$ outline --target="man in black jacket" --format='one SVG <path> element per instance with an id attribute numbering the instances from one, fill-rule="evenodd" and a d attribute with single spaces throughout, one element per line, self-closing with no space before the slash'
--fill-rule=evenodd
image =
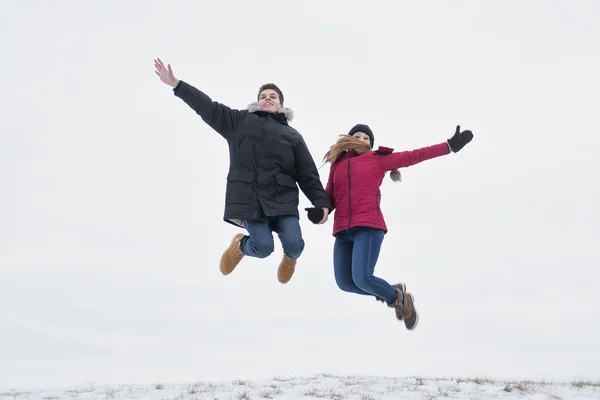
<path id="1" fill-rule="evenodd" d="M 230 162 L 225 197 L 224 221 L 246 229 L 248 234 L 236 234 L 221 259 L 220 270 L 225 276 L 232 272 L 245 255 L 264 259 L 274 251 L 273 231 L 278 233 L 284 252 L 277 276 L 280 283 L 287 283 L 294 273 L 296 261 L 304 250 L 304 243 L 299 223 L 299 192 L 297 184 L 316 209 L 323 210 L 322 219 L 315 223 L 322 224 L 326 222 L 332 206 L 320 179 L 315 163 L 301 135 L 287 123 L 293 119 L 293 111 L 283 106 L 284 100 L 283 93 L 276 85 L 269 83 L 260 87 L 256 102 L 251 103 L 246 110 L 237 110 L 212 100 L 209 96 L 191 85 L 175 77 L 170 65 L 165 66 L 161 59 L 155 59 L 156 73 L 163 83 L 173 87 L 174 95 L 190 106 L 202 119 L 228 142 Z"/>

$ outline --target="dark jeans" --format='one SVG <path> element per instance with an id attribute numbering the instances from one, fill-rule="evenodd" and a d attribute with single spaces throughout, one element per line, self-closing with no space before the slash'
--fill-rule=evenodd
<path id="1" fill-rule="evenodd" d="M 274 241 L 272 232 L 277 232 L 284 251 L 289 259 L 298 259 L 303 252 L 305 244 L 302 235 L 298 218 L 294 216 L 281 216 L 277 217 L 266 217 L 265 221 L 243 220 L 248 234 L 240 241 L 240 249 L 244 254 L 252 257 L 263 258 L 268 257 L 274 250 Z"/>
<path id="2" fill-rule="evenodd" d="M 372 295 L 383 299 L 391 304 L 397 297 L 397 291 L 389 283 L 382 279 L 374 276 L 374 271 L 384 237 L 384 230 L 364 227 L 354 227 L 339 233 L 336 237 L 334 247 L 334 271 L 336 283 L 341 290 L 362 295 Z"/>

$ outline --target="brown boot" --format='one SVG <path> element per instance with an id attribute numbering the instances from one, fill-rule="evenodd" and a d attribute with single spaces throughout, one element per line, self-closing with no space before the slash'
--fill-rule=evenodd
<path id="1" fill-rule="evenodd" d="M 404 314 L 404 319 L 405 325 L 408 330 L 413 330 L 417 325 L 419 320 L 419 316 L 417 311 L 414 305 L 414 299 L 413 294 L 407 293 L 405 297 L 404 306 L 403 308 L 407 310 L 411 314 L 407 316 L 408 315 Z M 412 312 L 410 312 L 409 309 L 412 309 Z"/>
<path id="2" fill-rule="evenodd" d="M 227 275 L 231 273 L 236 267 L 245 255 L 240 249 L 240 240 L 246 235 L 239 233 L 234 236 L 231 243 L 227 249 L 223 254 L 220 263 L 220 270 L 223 275 Z"/>
<path id="3" fill-rule="evenodd" d="M 406 284 L 401 283 L 397 283 L 397 284 L 392 285 L 399 293 L 396 301 L 402 301 L 402 300 L 406 294 Z M 393 303 L 390 307 L 394 307 L 395 309 L 396 318 L 399 320 L 403 320 L 403 315 L 400 311 L 401 309 L 397 307 L 395 307 Z"/>
<path id="4" fill-rule="evenodd" d="M 402 293 L 400 288 L 395 288 L 398 292 L 398 298 L 394 301 L 393 306 L 395 308 L 396 316 L 400 321 L 400 319 L 404 320 L 405 325 L 408 330 L 413 330 L 416 326 L 418 322 L 419 318 L 418 313 L 414 306 L 414 297 L 409 293 Z"/>
<path id="5" fill-rule="evenodd" d="M 293 275 L 295 270 L 296 260 L 288 258 L 287 255 L 284 254 L 283 258 L 279 266 L 277 276 L 279 282 L 283 283 L 287 283 L 291 279 Z"/>

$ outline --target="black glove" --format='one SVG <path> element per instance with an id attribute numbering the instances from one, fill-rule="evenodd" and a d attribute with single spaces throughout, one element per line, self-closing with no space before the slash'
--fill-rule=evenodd
<path id="1" fill-rule="evenodd" d="M 310 207 L 312 208 L 305 208 L 308 214 L 308 219 L 315 224 L 317 224 L 322 220 L 324 216 L 324 212 L 322 208 Z"/>
<path id="2" fill-rule="evenodd" d="M 469 130 L 467 130 L 460 132 L 460 125 L 457 125 L 455 134 L 451 138 L 447 140 L 448 145 L 451 151 L 455 153 L 459 151 L 467 144 L 473 139 L 473 133 Z"/>

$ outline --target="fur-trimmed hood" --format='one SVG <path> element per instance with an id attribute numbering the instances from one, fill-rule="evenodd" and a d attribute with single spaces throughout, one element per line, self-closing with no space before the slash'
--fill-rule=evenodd
<path id="1" fill-rule="evenodd" d="M 285 107 L 281 107 L 276 113 L 279 114 L 283 114 L 283 115 L 288 122 L 292 121 L 294 117 L 294 115 L 293 111 L 289 108 Z M 247 110 L 251 113 L 252 113 L 259 111 L 263 111 L 260 107 L 258 102 L 253 102 L 248 105 Z"/>

